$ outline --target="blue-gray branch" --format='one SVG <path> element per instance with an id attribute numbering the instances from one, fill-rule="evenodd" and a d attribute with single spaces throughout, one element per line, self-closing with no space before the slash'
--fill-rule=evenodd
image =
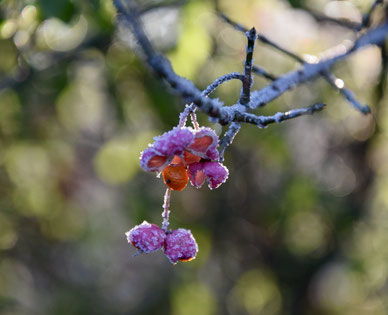
<path id="1" fill-rule="evenodd" d="M 137 17 L 136 11 L 131 9 L 128 13 L 120 0 L 114 0 L 120 19 L 130 28 L 142 49 L 151 68 L 158 74 L 179 94 L 186 99 L 188 103 L 192 102 L 202 111 L 211 117 L 212 121 L 225 125 L 234 122 L 242 122 L 254 124 L 260 126 L 264 126 L 270 123 L 292 118 L 324 108 L 310 107 L 299 110 L 290 116 L 290 112 L 282 116 L 281 120 L 274 118 L 275 116 L 257 116 L 246 112 L 247 108 L 238 103 L 232 106 L 223 106 L 223 103 L 217 99 L 208 98 L 203 95 L 200 90 L 196 88 L 192 82 L 176 74 L 171 66 L 170 62 L 162 55 L 156 52 L 153 48 L 142 28 Z M 287 91 L 294 87 L 316 78 L 326 72 L 337 62 L 346 58 L 351 54 L 366 46 L 373 45 L 380 45 L 385 41 L 388 30 L 387 20 L 383 25 L 369 30 L 359 37 L 351 47 L 346 50 L 342 44 L 341 49 L 338 53 L 328 55 L 315 64 L 304 63 L 300 69 L 285 74 L 267 86 L 260 90 L 252 92 L 249 108 L 252 109 L 265 105 L 280 96 Z M 366 107 L 361 110 L 365 113 L 368 111 Z"/>

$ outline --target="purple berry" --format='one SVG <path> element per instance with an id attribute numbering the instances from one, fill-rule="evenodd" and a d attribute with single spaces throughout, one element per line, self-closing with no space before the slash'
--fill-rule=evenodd
<path id="1" fill-rule="evenodd" d="M 228 176 L 229 173 L 227 168 L 220 163 L 216 162 L 206 162 L 202 164 L 204 165 L 202 170 L 208 181 L 209 187 L 212 190 L 217 188 L 223 183 L 227 180 Z"/>
<path id="2" fill-rule="evenodd" d="M 217 188 L 223 183 L 227 180 L 229 172 L 227 168 L 220 163 L 216 162 L 209 161 L 207 162 L 202 162 L 190 164 L 188 167 L 188 174 L 192 185 L 196 187 L 196 188 L 200 188 L 204 182 L 205 179 L 207 179 L 209 187 L 212 190 Z"/>
<path id="3" fill-rule="evenodd" d="M 170 232 L 172 233 L 167 234 L 164 244 L 164 251 L 165 255 L 169 258 L 170 262 L 174 264 L 180 261 L 189 261 L 195 258 L 198 251 L 198 246 L 193 236 L 190 231 L 182 228 Z"/>
<path id="4" fill-rule="evenodd" d="M 144 220 L 143 223 L 136 226 L 126 233 L 127 239 L 129 243 L 130 243 L 142 252 L 149 253 L 156 250 L 161 249 L 164 243 L 166 236 L 165 232 L 161 228 L 154 224 L 151 224 Z"/>
<path id="5" fill-rule="evenodd" d="M 155 140 L 153 146 L 157 152 L 158 152 L 162 155 L 172 157 L 175 155 L 183 155 L 185 149 L 193 142 L 194 138 L 194 129 L 186 127 L 178 128 L 180 127 L 176 127 L 171 130 L 165 133 L 158 137 L 154 138 Z"/>

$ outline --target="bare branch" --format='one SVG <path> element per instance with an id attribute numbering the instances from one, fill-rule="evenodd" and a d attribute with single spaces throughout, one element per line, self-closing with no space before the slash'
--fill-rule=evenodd
<path id="1" fill-rule="evenodd" d="M 217 13 L 224 21 L 232 26 L 237 30 L 245 33 L 249 30 L 240 24 L 232 20 L 224 14 L 220 12 L 217 12 Z"/>
<path id="2" fill-rule="evenodd" d="M 246 113 L 246 107 L 239 104 L 227 107 L 224 107 L 222 102 L 215 99 L 207 98 L 194 86 L 192 82 L 177 75 L 172 68 L 168 60 L 163 56 L 155 52 L 141 27 L 133 10 L 127 13 L 119 0 L 114 1 L 119 13 L 119 17 L 130 27 L 146 56 L 148 64 L 163 78 L 169 83 L 172 88 L 189 102 L 193 102 L 200 109 L 211 117 L 213 122 L 217 122 L 224 125 L 234 122 L 249 122 L 254 123 L 254 119 Z M 337 62 L 344 59 L 359 49 L 369 45 L 378 45 L 384 43 L 388 29 L 388 24 L 386 21 L 383 25 L 368 31 L 359 38 L 350 49 L 346 50 L 343 45 L 338 53 L 328 55 L 319 62 L 315 64 L 309 64 L 305 63 L 301 69 L 287 73 L 268 86 L 258 91 L 251 93 L 251 100 L 248 106 L 253 109 L 266 104 L 275 99 L 293 87 L 315 78 L 331 68 Z"/>
<path id="3" fill-rule="evenodd" d="M 304 115 L 310 115 L 317 111 L 321 111 L 326 105 L 322 103 L 318 103 L 313 105 L 303 108 L 291 110 L 287 112 L 283 113 L 284 112 L 279 112 L 274 115 L 270 116 L 258 116 L 253 114 L 247 113 L 240 113 L 236 115 L 236 121 L 248 123 L 256 125 L 261 128 L 263 128 L 272 123 L 277 123 Z"/>
<path id="4" fill-rule="evenodd" d="M 250 92 L 252 84 L 253 84 L 252 71 L 253 53 L 255 44 L 256 36 L 256 31 L 254 27 L 245 33 L 247 37 L 248 41 L 246 51 L 246 59 L 244 65 L 244 74 L 243 85 L 241 90 L 241 94 L 240 98 L 239 103 L 246 106 L 250 103 Z"/>
<path id="5" fill-rule="evenodd" d="M 144 32 L 138 19 L 138 14 L 135 10 L 135 8 L 132 8 L 128 11 L 121 1 L 122 0 L 112 0 L 118 12 L 118 16 L 124 24 L 126 24 L 132 31 L 135 37 L 142 49 L 148 60 L 157 54 L 156 53 L 151 44 L 148 38 Z"/>
<path id="6" fill-rule="evenodd" d="M 219 146 L 220 161 L 222 162 L 224 159 L 224 154 L 226 149 L 233 141 L 238 132 L 240 131 L 241 127 L 241 123 L 237 122 L 232 122 L 229 127 L 229 128 L 226 132 L 223 137 L 220 141 L 219 143 L 220 147 Z"/>
<path id="7" fill-rule="evenodd" d="M 370 109 L 368 105 L 363 105 L 359 102 L 357 100 L 354 95 L 352 91 L 349 90 L 344 87 L 344 82 L 328 72 L 324 72 L 324 76 L 326 79 L 331 85 L 333 87 L 339 91 L 349 102 L 351 104 L 358 110 L 363 113 L 370 113 Z"/>
<path id="8" fill-rule="evenodd" d="M 294 53 L 286 49 L 267 39 L 265 36 L 258 34 L 258 38 L 261 42 L 266 44 L 289 56 L 303 65 L 308 63 Z M 367 106 L 361 105 L 355 98 L 353 93 L 349 90 L 346 89 L 341 91 L 341 92 L 350 103 L 354 107 L 358 110 L 365 114 L 370 113 L 370 108 Z M 228 23 L 234 27 L 239 30 L 245 30 L 245 27 L 233 21 L 221 13 L 219 13 L 222 18 Z M 326 69 L 323 73 L 329 74 L 329 76 L 319 73 L 316 75 L 323 75 L 323 76 L 333 87 L 338 88 L 336 85 L 332 85 L 332 81 L 337 81 L 338 79 L 334 76 Z M 275 77 L 266 73 L 265 70 L 259 71 L 262 69 L 258 69 L 257 73 L 271 80 L 275 79 Z M 267 103 L 261 103 L 260 107 L 263 106 Z M 374 11 L 370 10 L 369 15 Z M 352 49 L 355 49 L 357 42 Z M 333 80 L 330 80 L 330 76 L 333 79 Z M 274 85 L 276 90 L 277 85 Z M 255 69 L 252 70 L 256 73 Z M 378 0 L 374 2 L 380 2 Z M 374 6 L 377 4 L 375 3 Z"/>
<path id="9" fill-rule="evenodd" d="M 224 75 L 218 78 L 212 83 L 204 90 L 201 93 L 202 95 L 207 96 L 211 94 L 215 89 L 225 82 L 235 79 L 238 79 L 242 81 L 244 80 L 244 75 L 240 73 L 234 72 L 232 72 L 232 73 Z"/>
<path id="10" fill-rule="evenodd" d="M 266 44 L 287 55 L 298 62 L 303 64 L 305 61 L 304 59 L 298 56 L 292 52 L 278 45 L 263 35 L 259 34 L 257 36 L 258 40 L 265 44 Z"/>
<path id="11" fill-rule="evenodd" d="M 305 11 L 310 15 L 318 22 L 326 22 L 335 24 L 344 28 L 356 31 L 360 30 L 362 28 L 362 24 L 345 19 L 339 19 L 333 18 L 319 12 L 312 10 L 308 8 L 301 8 Z"/>
<path id="12" fill-rule="evenodd" d="M 261 41 L 261 42 L 270 46 L 294 59 L 300 63 L 304 63 L 305 62 L 303 59 L 292 52 L 282 47 L 268 39 L 267 37 L 259 33 L 257 33 L 257 40 Z M 235 29 L 245 33 L 246 32 L 249 30 L 240 24 L 235 22 L 228 17 L 224 14 L 220 12 L 218 12 L 218 14 L 222 19 L 235 28 Z"/>
<path id="13" fill-rule="evenodd" d="M 351 48 L 347 49 L 342 45 L 338 46 L 339 50 L 336 54 L 331 54 L 321 59 L 321 61 L 315 64 L 303 64 L 305 66 L 298 70 L 289 72 L 278 79 L 268 86 L 258 91 L 253 92 L 251 96 L 251 101 L 250 108 L 256 108 L 265 105 L 297 85 L 304 83 L 315 78 L 323 73 L 328 71 L 333 65 L 339 61 L 344 59 L 356 51 L 366 46 L 373 45 L 379 45 L 384 42 L 388 31 L 388 23 L 387 21 L 381 26 L 370 30 L 360 37 L 356 41 Z M 368 113 L 368 111 L 361 111 L 364 113 Z"/>
<path id="14" fill-rule="evenodd" d="M 375 0 L 372 4 L 367 13 L 364 14 L 361 23 L 354 22 L 346 19 L 338 19 L 330 17 L 306 7 L 302 7 L 302 9 L 312 16 L 317 22 L 326 22 L 333 23 L 345 28 L 350 29 L 357 32 L 362 30 L 362 29 L 370 26 L 370 19 L 373 13 L 378 5 L 383 3 L 383 0 Z"/>
<path id="15" fill-rule="evenodd" d="M 243 81 L 244 77 L 241 73 L 233 72 L 232 73 L 224 75 L 218 78 L 212 83 L 204 90 L 200 93 L 206 97 L 209 95 L 218 87 L 223 83 L 234 79 L 238 79 L 242 81 Z M 195 115 L 196 104 L 192 103 L 190 105 L 186 105 L 184 111 L 180 114 L 179 125 L 181 128 L 186 122 L 187 118 L 189 114 L 194 115 Z M 193 124 L 195 125 L 195 123 L 196 119 L 191 119 L 193 120 Z M 194 118 L 193 115 L 192 118 Z"/>
<path id="16" fill-rule="evenodd" d="M 271 74 L 264 69 L 264 68 L 254 65 L 253 64 L 252 71 L 253 73 L 259 76 L 261 76 L 269 80 L 274 81 L 278 79 L 275 75 Z"/>
<path id="17" fill-rule="evenodd" d="M 361 24 L 359 29 L 357 30 L 361 30 L 362 28 L 369 27 L 370 23 L 370 20 L 372 15 L 374 11 L 378 5 L 383 3 L 383 0 L 375 0 L 374 2 L 367 13 L 365 14 L 364 15 L 362 20 L 362 24 Z"/>
<path id="18" fill-rule="evenodd" d="M 150 12 L 150 11 L 157 10 L 163 8 L 175 8 L 183 6 L 187 1 L 188 0 L 176 0 L 178 1 L 173 1 L 169 3 L 163 3 L 165 2 L 157 3 L 152 3 L 138 11 L 139 15 Z"/>
<path id="19" fill-rule="evenodd" d="M 222 106 L 223 104 L 217 100 L 205 97 L 194 85 L 191 81 L 177 75 L 172 68 L 170 62 L 162 55 L 155 52 L 138 19 L 136 13 L 133 8 L 128 12 L 120 0 L 114 0 L 114 3 L 118 12 L 118 17 L 130 28 L 143 51 L 147 59 L 147 62 L 158 75 L 167 81 L 174 90 L 187 100 L 187 103 L 193 103 L 210 116 L 218 119 L 226 124 L 231 121 L 227 117 L 229 113 L 223 112 Z"/>

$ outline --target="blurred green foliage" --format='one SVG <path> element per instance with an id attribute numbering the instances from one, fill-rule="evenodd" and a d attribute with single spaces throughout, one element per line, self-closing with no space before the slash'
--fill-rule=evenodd
<path id="1" fill-rule="evenodd" d="M 75 14 L 75 6 L 72 1 L 64 0 L 51 1 L 47 0 L 37 0 L 37 6 L 40 10 L 41 20 L 44 20 L 48 18 L 58 18 L 65 22 L 69 22 Z"/>
<path id="2" fill-rule="evenodd" d="M 363 102 L 372 105 L 374 115 L 366 117 L 356 112 L 322 80 L 306 84 L 284 95 L 260 111 L 264 115 L 321 102 L 329 104 L 325 112 L 261 129 L 245 125 L 227 152 L 225 162 L 231 172 L 228 181 L 215 191 L 189 187 L 172 195 L 172 226 L 191 229 L 200 246 L 197 260 L 172 266 L 159 252 L 131 257 L 136 251 L 127 244 L 124 233 L 144 220 L 160 224 L 164 187 L 161 180 L 140 170 L 138 157 L 154 137 L 176 125 L 184 104 L 148 69 L 137 55 L 138 49 L 129 31 L 117 25 L 114 8 L 110 0 L 77 1 L 3 0 L 0 7 L 0 314 L 285 314 L 386 314 L 388 297 L 388 225 L 388 166 L 388 120 L 386 75 L 380 50 L 375 47 L 368 48 L 336 66 L 334 71 Z M 316 54 L 354 36 L 350 31 L 331 24 L 318 24 L 303 8 L 357 21 L 373 1 L 319 1 L 243 0 L 193 1 L 174 4 L 169 1 L 137 1 L 144 7 L 152 5 L 154 9 L 145 12 L 142 19 L 154 45 L 169 57 L 178 74 L 188 77 L 201 89 L 221 75 L 233 71 L 242 71 L 245 51 L 245 37 L 218 19 L 214 11 L 215 6 L 246 26 L 252 26 L 281 45 L 299 54 Z M 277 75 L 298 67 L 294 61 L 258 43 L 254 61 Z M 227 104 L 234 104 L 240 95 L 239 82 L 228 82 L 213 94 Z M 210 123 L 205 115 L 199 113 L 200 122 L 213 128 L 220 134 L 227 129 Z M 254 89 L 259 89 L 268 83 L 255 77 Z M 378 23 L 379 12 L 372 25 Z"/>

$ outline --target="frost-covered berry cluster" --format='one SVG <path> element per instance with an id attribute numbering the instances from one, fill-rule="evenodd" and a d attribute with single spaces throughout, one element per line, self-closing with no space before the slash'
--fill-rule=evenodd
<path id="1" fill-rule="evenodd" d="M 195 187 L 200 189 L 206 180 L 210 189 L 218 188 L 228 177 L 229 171 L 220 161 L 219 153 L 217 149 L 219 140 L 213 129 L 206 127 L 199 127 L 194 112 L 188 106 L 180 117 L 180 121 L 178 126 L 160 136 L 154 138 L 154 143 L 141 153 L 140 164 L 145 171 L 152 171 L 162 175 L 167 188 L 164 200 L 162 216 L 163 220 L 162 227 L 144 221 L 126 233 L 128 241 L 138 249 L 138 253 L 148 253 L 161 249 L 173 264 L 179 261 L 189 261 L 195 258 L 199 247 L 190 231 L 182 228 L 175 230 L 168 230 L 170 209 L 169 209 L 171 190 L 180 191 L 186 187 L 189 181 Z M 185 126 L 189 113 L 192 121 L 194 128 Z"/>
<path id="2" fill-rule="evenodd" d="M 180 127 L 178 126 L 158 137 L 156 137 L 154 143 L 142 152 L 140 163 L 143 169 L 147 171 L 151 171 L 162 172 L 164 180 L 167 186 L 173 190 L 183 190 L 186 186 L 188 181 L 179 179 L 189 178 L 192 185 L 197 188 L 201 188 L 206 178 L 210 189 L 215 189 L 225 182 L 228 176 L 228 169 L 219 162 L 219 154 L 217 149 L 218 141 L 218 137 L 212 129 L 205 127 L 194 129 L 190 127 Z"/>
<path id="3" fill-rule="evenodd" d="M 158 226 L 145 221 L 141 224 L 136 226 L 128 232 L 126 234 L 129 243 L 130 243 L 137 248 L 139 252 L 149 253 L 163 248 L 164 253 L 173 265 L 179 261 L 189 261 L 195 258 L 198 251 L 198 246 L 190 230 L 188 230 L 181 228 L 171 231 L 164 231 Z"/>

